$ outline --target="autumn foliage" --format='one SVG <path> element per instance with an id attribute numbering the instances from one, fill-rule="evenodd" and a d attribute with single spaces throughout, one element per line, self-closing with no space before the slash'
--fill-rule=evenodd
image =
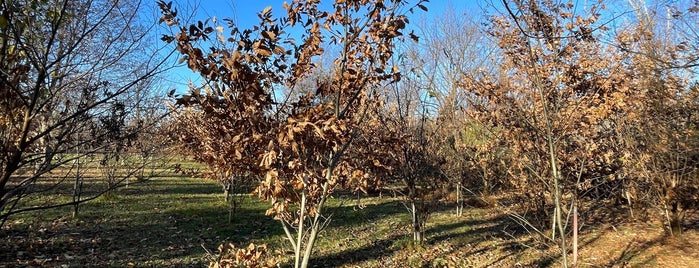
<path id="1" fill-rule="evenodd" d="M 253 29 L 239 29 L 229 20 L 227 27 L 200 22 L 188 26 L 178 23 L 177 11 L 169 3 L 159 2 L 163 14 L 161 21 L 176 29 L 174 33 L 163 37 L 164 41 L 174 43 L 188 67 L 202 76 L 208 82 L 203 88 L 193 87 L 190 93 L 179 98 L 181 120 L 188 125 L 179 138 L 195 157 L 226 173 L 252 172 L 260 177 L 255 193 L 273 205 L 266 213 L 280 220 L 296 253 L 297 267 L 301 260 L 301 248 L 305 249 L 302 266 L 306 265 L 318 231 L 330 221 L 322 213 L 324 202 L 339 187 L 352 190 L 366 190 L 370 177 L 345 154 L 358 134 L 360 126 L 367 123 L 367 108 L 377 104 L 376 86 L 401 78 L 397 67 L 390 64 L 395 39 L 401 36 L 408 19 L 399 13 L 399 8 L 407 4 L 402 1 L 393 1 L 390 6 L 382 1 L 336 1 L 331 11 L 320 11 L 318 1 L 297 1 L 284 5 L 285 16 L 274 18 L 270 7 L 257 14 L 261 22 Z M 312 75 L 316 64 L 313 60 L 324 53 L 323 42 L 339 46 L 341 51 L 333 65 L 331 77 L 314 84 L 312 88 L 301 89 L 300 81 Z M 299 43 L 289 36 L 288 28 L 303 32 Z M 208 51 L 199 48 L 204 41 L 217 44 Z M 289 89 L 283 97 L 274 91 L 279 88 Z M 292 236 L 290 228 L 294 228 L 299 236 Z M 310 233 L 306 234 L 305 224 L 309 224 Z"/>
<path id="2" fill-rule="evenodd" d="M 254 193 L 272 204 L 267 213 L 280 221 L 295 253 L 296 266 L 306 266 L 318 233 L 331 222 L 323 210 L 326 201 L 336 190 L 365 191 L 383 185 L 399 186 L 412 215 L 416 240 L 422 240 L 421 233 L 433 202 L 448 200 L 449 191 L 478 186 L 484 198 L 495 192 L 509 192 L 521 201 L 512 217 L 562 248 L 562 261 L 566 264 L 569 216 L 581 205 L 590 211 L 604 207 L 598 200 L 625 200 L 632 218 L 637 202 L 662 206 L 675 233 L 684 211 L 695 206 L 690 193 L 697 188 L 696 116 L 697 86 L 687 79 L 697 71 L 691 43 L 698 38 L 689 32 L 675 39 L 660 40 L 648 16 L 637 27 L 611 28 L 605 5 L 601 1 L 581 9 L 572 2 L 538 1 L 503 1 L 503 12 L 490 17 L 483 32 L 473 31 L 468 34 L 484 34 L 486 45 L 493 45 L 492 68 L 459 68 L 454 62 L 466 62 L 454 46 L 444 46 L 432 56 L 443 53 L 451 65 L 425 64 L 423 59 L 414 56 L 409 63 L 395 61 L 397 41 L 418 36 L 404 33 L 409 19 L 400 11 L 416 7 L 425 10 L 421 0 L 412 7 L 403 1 L 337 1 L 325 12 L 317 1 L 294 1 L 283 6 L 284 15 L 276 18 L 269 7 L 258 13 L 259 23 L 251 29 L 239 29 L 231 20 L 199 22 L 185 26 L 170 3 L 158 2 L 163 13 L 161 20 L 174 31 L 161 39 L 175 45 L 183 63 L 206 80 L 202 86 L 190 85 L 190 92 L 179 97 L 175 106 L 179 129 L 175 132 L 185 151 L 222 174 L 252 174 L 259 178 Z M 327 72 L 320 71 L 318 59 L 330 46 L 339 50 Z M 440 68 L 447 68 L 439 79 L 450 79 L 446 89 L 429 74 Z M 694 5 L 668 19 L 679 19 L 699 11 Z M 408 84 L 400 67 L 410 67 Z M 298 41 L 292 33 L 302 33 Z M 473 51 L 483 43 L 473 43 Z"/>

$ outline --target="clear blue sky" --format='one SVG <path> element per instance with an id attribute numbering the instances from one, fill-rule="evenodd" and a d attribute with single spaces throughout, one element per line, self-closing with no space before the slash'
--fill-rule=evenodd
<path id="1" fill-rule="evenodd" d="M 285 0 L 172 0 L 174 5 L 178 7 L 180 17 L 189 14 L 195 14 L 191 21 L 203 20 L 214 17 L 218 19 L 231 18 L 241 29 L 249 28 L 257 24 L 259 20 L 257 14 L 266 7 L 271 7 L 274 17 L 280 17 L 286 14 L 282 6 Z M 410 28 L 414 27 L 422 22 L 431 22 L 439 20 L 439 16 L 451 11 L 476 21 L 484 19 L 484 10 L 489 10 L 490 14 L 505 12 L 500 0 L 432 0 L 426 4 L 428 13 L 416 8 L 413 14 L 408 13 L 410 21 L 409 28 L 406 32 L 410 32 Z M 178 92 L 183 93 L 187 90 L 187 81 L 191 79 L 196 86 L 200 85 L 199 77 L 185 67 L 178 67 L 170 73 L 166 79 Z M 613 15 L 629 10 L 614 10 L 622 0 L 605 1 L 610 7 Z M 321 0 L 321 7 L 330 7 L 334 0 Z M 577 4 L 586 6 L 587 0 Z M 415 4 L 417 0 L 411 0 L 411 5 Z"/>
<path id="2" fill-rule="evenodd" d="M 173 0 L 173 5 L 177 6 L 180 17 L 189 14 L 194 14 L 194 18 L 190 21 L 204 20 L 208 18 L 216 17 L 219 21 L 225 18 L 231 18 L 242 28 L 248 28 L 258 23 L 259 20 L 257 15 L 260 11 L 269 6 L 272 7 L 272 12 L 275 17 L 279 17 L 285 15 L 285 11 L 282 7 L 284 0 L 205 0 L 198 1 L 192 0 Z M 424 5 L 428 8 L 428 12 L 424 12 L 418 8 L 415 9 L 413 14 L 408 13 L 409 18 L 412 25 L 416 25 L 421 21 L 431 21 L 436 19 L 448 9 L 476 19 L 483 14 L 481 8 L 485 1 L 457 0 L 432 0 Z M 199 85 L 199 78 L 184 66 L 176 68 L 169 73 L 166 79 L 179 93 L 184 93 L 187 89 L 187 81 L 192 80 L 195 85 Z M 330 6 L 333 0 L 322 0 L 321 6 L 326 5 Z M 412 1 L 413 5 L 418 1 Z"/>
<path id="3" fill-rule="evenodd" d="M 291 0 L 283 1 L 285 0 L 202 0 L 199 4 L 197 12 L 199 18 L 204 18 L 214 16 L 221 19 L 228 17 L 235 19 L 242 27 L 250 26 L 258 21 L 256 14 L 268 6 L 272 7 L 272 11 L 277 17 L 286 13 L 282 8 L 283 2 L 291 2 Z M 449 7 L 457 10 L 472 9 L 476 9 L 473 11 L 479 11 L 478 6 L 480 2 L 485 2 L 487 1 L 464 0 L 433 0 L 425 4 L 429 10 L 428 16 L 435 16 L 444 12 L 445 8 Z M 330 6 L 333 1 L 323 0 L 320 4 Z M 426 15 L 425 12 L 415 12 L 416 17 L 422 16 Z M 412 0 L 413 4 L 417 2 Z"/>

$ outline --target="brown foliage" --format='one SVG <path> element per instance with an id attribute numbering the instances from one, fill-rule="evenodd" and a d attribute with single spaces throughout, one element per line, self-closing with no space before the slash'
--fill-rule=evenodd
<path id="1" fill-rule="evenodd" d="M 347 181 L 364 179 L 342 155 L 350 144 L 357 126 L 363 124 L 365 107 L 375 104 L 370 85 L 376 85 L 386 80 L 399 79 L 398 70 L 387 64 L 392 55 L 393 39 L 400 35 L 408 19 L 398 15 L 382 16 L 382 12 L 394 12 L 397 6 L 386 6 L 373 3 L 342 1 L 335 4 L 337 9 L 332 12 L 320 12 L 314 0 L 284 5 L 287 15 L 280 19 L 272 18 L 271 8 L 259 13 L 260 23 L 254 30 L 243 30 L 230 25 L 232 37 L 224 38 L 218 32 L 220 46 L 207 53 L 195 46 L 197 42 L 213 39 L 208 37 L 216 31 L 204 22 L 182 27 L 177 22 L 176 13 L 169 4 L 162 2 L 163 18 L 170 26 L 179 26 L 179 33 L 162 38 L 168 42 L 174 42 L 190 68 L 211 82 L 203 91 L 196 89 L 177 100 L 182 105 L 180 139 L 195 156 L 215 167 L 232 173 L 253 172 L 263 177 L 256 191 L 261 198 L 272 200 L 273 208 L 268 212 L 282 218 L 289 218 L 288 208 L 290 203 L 298 202 L 299 196 L 292 193 L 304 191 L 309 195 L 308 210 L 313 214 L 315 204 L 326 194 L 322 186 L 327 183 L 329 192 L 337 185 L 348 185 Z M 273 101 L 275 85 L 295 90 L 301 79 L 311 74 L 314 68 L 313 57 L 324 53 L 320 43 L 327 41 L 343 45 L 343 53 L 334 64 L 336 69 L 332 77 L 296 99 L 285 95 L 283 102 Z M 286 28 L 302 23 L 305 32 L 302 43 L 297 45 L 291 38 L 284 38 Z M 364 31 L 351 31 L 342 36 L 333 35 L 328 38 L 322 29 L 331 29 L 337 24 Z M 352 20 L 344 10 L 355 11 L 366 9 L 369 19 L 365 22 Z"/>
<path id="2" fill-rule="evenodd" d="M 285 16 L 274 18 L 270 7 L 257 14 L 261 22 L 252 29 L 240 29 L 229 22 L 230 37 L 224 37 L 223 27 L 201 22 L 187 26 L 178 24 L 176 11 L 171 4 L 160 1 L 159 5 L 163 13 L 161 21 L 176 29 L 174 34 L 162 37 L 164 41 L 174 43 L 190 69 L 200 74 L 208 82 L 202 91 L 196 88 L 178 100 L 183 129 L 179 138 L 196 158 L 227 174 L 250 172 L 261 177 L 254 193 L 273 204 L 267 213 L 296 228 L 299 233 L 304 232 L 304 221 L 312 219 L 311 235 L 298 237 L 308 239 L 306 255 L 310 253 L 317 231 L 325 224 L 319 221 L 325 200 L 338 186 L 356 190 L 367 189 L 370 178 L 353 159 L 344 156 L 358 134 L 360 126 L 368 123 L 367 109 L 377 104 L 375 88 L 383 83 L 400 79 L 399 70 L 388 61 L 393 57 L 394 39 L 400 37 L 408 19 L 397 11 L 407 3 L 403 1 L 393 1 L 389 4 L 382 1 L 336 1 L 330 11 L 320 11 L 318 1 L 295 1 L 290 4 L 284 4 Z M 326 52 L 322 47 L 324 42 L 340 46 L 341 52 L 333 63 L 333 71 L 327 80 L 316 82 L 312 89 L 303 89 L 302 81 L 313 75 L 316 64 L 313 59 Z M 292 27 L 300 27 L 304 33 L 299 44 L 284 31 Z M 297 266 L 302 241 L 297 241 L 287 232 L 297 254 Z M 207 52 L 198 47 L 202 41 L 218 43 Z M 288 89 L 288 93 L 280 98 L 274 91 L 278 88 Z M 218 38 L 210 38 L 214 33 Z"/>
<path id="3" fill-rule="evenodd" d="M 496 37 L 503 54 L 500 76 L 464 77 L 464 86 L 473 92 L 471 116 L 486 128 L 494 129 L 496 136 L 506 142 L 507 152 L 513 156 L 510 172 L 513 176 L 512 185 L 529 192 L 535 187 L 535 192 L 554 191 L 549 181 L 554 175 L 549 164 L 549 141 L 555 146 L 555 156 L 564 187 L 579 192 L 587 191 L 601 178 L 613 179 L 624 158 L 624 151 L 617 146 L 615 127 L 620 118 L 634 116 L 636 100 L 632 95 L 630 74 L 625 63 L 628 56 L 609 46 L 603 46 L 591 30 L 604 31 L 606 27 L 596 25 L 600 15 L 596 7 L 590 8 L 588 16 L 578 15 L 573 19 L 572 5 L 560 5 L 527 0 L 526 4 L 516 6 L 522 14 L 511 17 L 493 17 L 489 33 Z"/>
<path id="4" fill-rule="evenodd" d="M 252 243 L 246 248 L 236 248 L 234 244 L 229 243 L 220 245 L 218 249 L 219 251 L 218 255 L 215 260 L 209 264 L 209 268 L 234 268 L 238 267 L 259 268 L 263 268 L 278 267 L 277 262 L 273 257 L 269 257 L 266 244 L 256 245 Z"/>

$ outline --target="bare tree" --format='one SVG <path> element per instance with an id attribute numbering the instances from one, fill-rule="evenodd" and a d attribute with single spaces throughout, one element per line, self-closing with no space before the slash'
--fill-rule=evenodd
<path id="1" fill-rule="evenodd" d="M 433 148 L 449 159 L 443 167 L 445 174 L 452 183 L 456 193 L 458 206 L 457 211 L 462 212 L 463 200 L 462 190 L 467 186 L 479 187 L 481 196 L 487 196 L 496 184 L 499 160 L 492 131 L 469 118 L 468 111 L 469 102 L 475 101 L 477 97 L 463 87 L 462 78 L 465 73 L 473 77 L 494 74 L 496 70 L 498 48 L 480 26 L 476 19 L 463 16 L 460 12 L 468 13 L 467 9 L 460 11 L 448 9 L 434 21 L 425 21 L 419 26 L 420 43 L 406 48 L 405 69 L 413 70 L 406 77 L 429 98 L 424 101 L 431 104 L 429 108 L 440 130 L 434 133 L 438 138 L 433 141 L 440 144 Z"/>
<path id="2" fill-rule="evenodd" d="M 391 185 L 401 185 L 394 193 L 400 197 L 411 218 L 413 242 L 417 244 L 424 242 L 426 223 L 430 214 L 434 211 L 443 195 L 442 186 L 447 182 L 440 166 L 445 163 L 445 159 L 438 154 L 433 145 L 438 144 L 435 140 L 435 135 L 439 128 L 435 123 L 435 118 L 428 113 L 431 104 L 425 100 L 429 97 L 409 78 L 386 88 L 386 107 L 377 107 L 372 109 L 371 116 L 375 117 L 378 124 L 370 125 L 363 129 L 354 150 L 354 154 L 360 151 L 359 155 L 373 154 L 376 158 L 381 160 L 381 165 L 373 165 L 367 162 L 366 166 L 374 166 L 373 173 L 383 177 L 382 182 Z M 356 158 L 362 158 L 362 156 L 352 156 Z"/>
<path id="3" fill-rule="evenodd" d="M 114 143 L 126 140 L 145 128 L 154 124 L 154 120 L 145 121 L 135 118 L 137 109 L 145 104 L 142 100 L 154 93 L 149 80 L 160 71 L 165 61 L 160 52 L 148 42 L 150 26 L 138 17 L 142 2 L 52 0 L 51 1 L 3 1 L 0 22 L 0 173 L 0 219 L 4 223 L 8 216 L 19 212 L 71 205 L 96 198 L 105 191 L 95 192 L 78 200 L 62 203 L 47 203 L 35 206 L 26 206 L 20 201 L 26 197 L 40 195 L 49 191 L 60 189 L 59 185 L 65 181 L 71 168 L 68 164 L 86 155 L 112 148 Z M 106 188 L 116 187 L 128 174 L 122 177 Z"/>

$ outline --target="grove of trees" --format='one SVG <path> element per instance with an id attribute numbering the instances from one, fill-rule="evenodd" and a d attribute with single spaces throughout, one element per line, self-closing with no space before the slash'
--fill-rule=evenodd
<path id="1" fill-rule="evenodd" d="M 449 10 L 434 21 L 415 19 L 429 12 L 429 0 L 375 0 L 293 1 L 259 11 L 255 26 L 244 29 L 228 18 L 189 22 L 178 10 L 178 3 L 156 1 L 160 26 L 143 18 L 144 3 L 137 1 L 79 0 L 19 0 L 1 2 L 0 29 L 0 227 L 12 214 L 75 204 L 89 201 L 136 178 L 144 179 L 154 156 L 182 153 L 208 166 L 210 176 L 269 202 L 268 214 L 281 224 L 295 267 L 309 267 L 320 232 L 332 226 L 333 213 L 326 207 L 329 199 L 342 194 L 369 194 L 384 190 L 403 204 L 410 215 L 414 244 L 424 243 L 429 215 L 440 207 L 454 205 L 460 217 L 465 203 L 488 207 L 503 213 L 545 243 L 557 246 L 563 266 L 576 265 L 577 233 L 581 223 L 592 225 L 607 213 L 623 213 L 630 221 L 660 218 L 670 237 L 682 234 L 687 214 L 699 208 L 699 79 L 699 1 L 631 1 L 614 3 L 537 0 L 482 1 L 483 16 L 466 17 Z M 190 84 L 187 92 L 164 94 L 157 79 L 169 67 L 171 54 L 202 80 Z M 220 248 L 229 258 L 219 259 L 221 265 L 275 266 L 264 244 L 238 249 L 232 244 Z M 65 191 L 70 201 L 26 202 L 48 191 Z M 82 194 L 83 176 L 103 178 L 104 188 Z M 167 30 L 158 40 L 150 40 L 156 26 Z M 69 182 L 75 187 L 58 187 Z"/>
<path id="2" fill-rule="evenodd" d="M 239 29 L 229 20 L 227 27 L 205 24 L 181 25 L 170 4 L 162 2 L 163 19 L 177 31 L 162 39 L 175 45 L 190 68 L 204 77 L 206 82 L 179 98 L 178 119 L 185 128 L 179 138 L 185 151 L 226 174 L 254 174 L 259 180 L 255 192 L 273 205 L 268 213 L 280 220 L 296 256 L 296 267 L 306 267 L 318 232 L 327 226 L 331 217 L 323 212 L 323 203 L 335 190 L 364 191 L 388 185 L 398 186 L 413 220 L 414 240 L 422 242 L 424 224 L 435 202 L 468 192 L 490 206 L 495 201 L 487 197 L 494 193 L 509 193 L 523 201 L 519 209 L 509 214 L 525 228 L 560 246 L 563 263 L 567 265 L 573 211 L 582 211 L 583 215 L 621 204 L 628 207 L 629 217 L 639 217 L 638 208 L 663 208 L 670 234 L 680 233 L 684 212 L 697 206 L 696 117 L 697 3 L 679 1 L 663 7 L 668 11 L 654 10 L 643 1 L 628 1 L 630 13 L 612 14 L 602 2 L 581 7 L 570 1 L 505 1 L 490 4 L 496 11 L 483 22 L 465 20 L 449 14 L 433 25 L 423 25 L 417 33 L 406 31 L 407 16 L 397 12 L 406 4 L 409 12 L 426 8 L 425 3 L 370 1 L 335 1 L 327 12 L 316 1 L 285 3 L 280 17 L 273 17 L 270 7 L 259 13 L 260 24 L 251 30 Z M 340 52 L 325 72 L 319 71 L 318 60 L 334 44 Z M 303 31 L 300 43 L 290 41 L 288 31 Z"/>

